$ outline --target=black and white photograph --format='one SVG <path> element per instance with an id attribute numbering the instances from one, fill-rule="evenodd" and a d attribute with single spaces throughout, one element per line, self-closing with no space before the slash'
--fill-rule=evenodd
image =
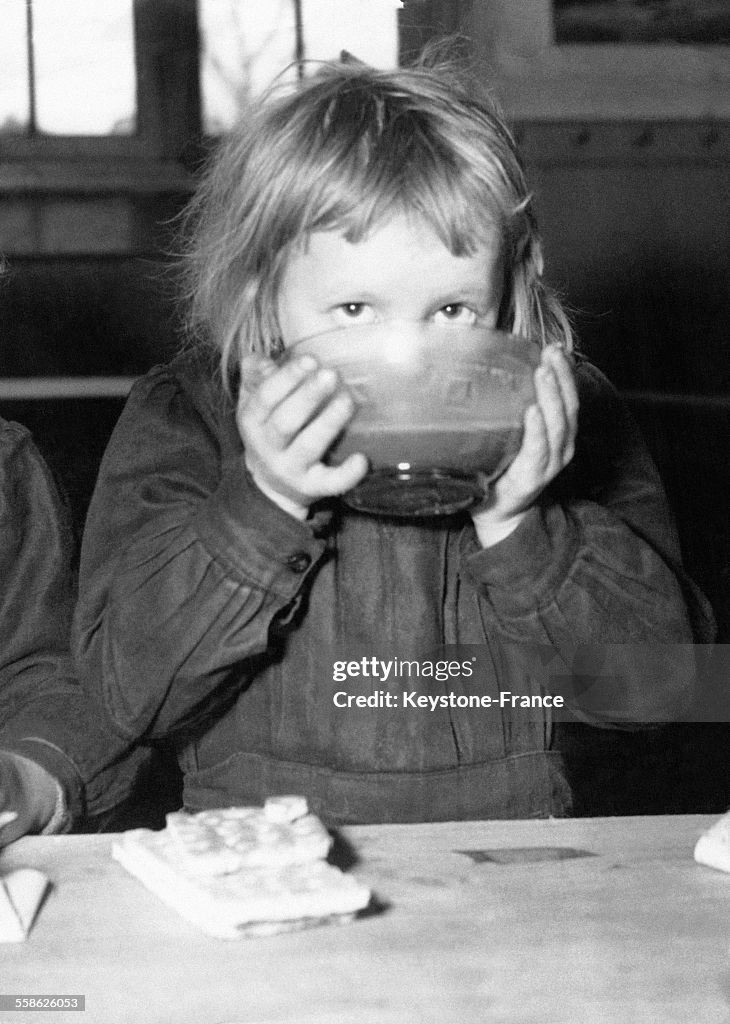
<path id="1" fill-rule="evenodd" d="M 0 1024 L 684 1024 L 719 1024 L 730 1017 L 730 13 L 719 0 L 0 0 Z"/>

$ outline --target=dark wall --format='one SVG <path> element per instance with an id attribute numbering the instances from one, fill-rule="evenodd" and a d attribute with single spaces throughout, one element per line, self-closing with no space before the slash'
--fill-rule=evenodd
<path id="1" fill-rule="evenodd" d="M 173 282 L 162 261 L 149 258 L 46 258 L 8 260 L 8 271 L 0 281 L 0 375 L 7 387 L 13 377 L 38 378 L 141 375 L 152 365 L 173 355 L 178 345 L 178 313 Z M 123 405 L 123 398 L 82 398 L 23 400 L 0 397 L 0 415 L 27 425 L 69 499 L 77 538 L 81 536 L 85 514 L 102 454 Z"/>
<path id="2" fill-rule="evenodd" d="M 658 462 L 679 526 L 686 564 L 714 602 L 721 629 L 720 639 L 730 643 L 730 324 L 730 189 L 727 166 L 657 164 L 653 166 L 534 167 L 538 206 L 545 238 L 548 272 L 573 309 L 582 347 L 626 395 Z"/>
<path id="3" fill-rule="evenodd" d="M 176 321 L 173 279 L 161 259 L 142 257 L 77 257 L 9 258 L 7 274 L 0 278 L 0 314 L 4 328 L 0 334 L 0 377 L 24 376 L 133 375 L 143 373 L 156 361 L 166 358 L 175 348 Z"/>
<path id="4" fill-rule="evenodd" d="M 549 271 L 576 310 L 583 344 L 620 387 L 705 394 L 723 392 L 730 397 L 730 333 L 727 328 L 730 305 L 730 182 L 727 166 L 658 165 L 534 168 L 538 205 L 545 237 Z"/>

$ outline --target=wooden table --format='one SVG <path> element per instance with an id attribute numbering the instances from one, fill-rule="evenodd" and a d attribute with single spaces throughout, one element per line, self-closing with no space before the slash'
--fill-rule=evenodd
<path id="1" fill-rule="evenodd" d="M 356 873 L 376 892 L 381 910 L 344 927 L 326 927 L 274 937 L 227 942 L 204 937 L 152 897 L 109 856 L 110 836 L 32 838 L 18 842 L 0 856 L 0 871 L 19 866 L 39 866 L 55 885 L 26 944 L 0 946 L 0 993 L 86 994 L 86 1012 L 0 1012 L 0 1021 L 89 1024 L 491 1024 L 726 1024 L 730 1019 L 730 876 L 696 865 L 691 858 L 695 839 L 713 819 L 705 817 L 657 817 L 360 827 L 342 832 Z M 530 850 L 506 854 L 507 864 L 484 858 L 517 848 Z M 589 855 L 564 857 L 570 849 Z"/>

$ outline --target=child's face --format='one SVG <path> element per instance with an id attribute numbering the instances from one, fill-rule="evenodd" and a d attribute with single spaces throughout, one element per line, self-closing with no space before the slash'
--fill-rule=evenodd
<path id="1" fill-rule="evenodd" d="M 278 298 L 278 319 L 285 347 L 299 339 L 339 327 L 398 319 L 427 323 L 468 324 L 495 327 L 502 297 L 504 269 L 498 228 L 474 256 L 454 256 L 425 221 L 400 214 L 355 244 L 348 241 L 339 231 L 316 232 L 288 260 Z"/>

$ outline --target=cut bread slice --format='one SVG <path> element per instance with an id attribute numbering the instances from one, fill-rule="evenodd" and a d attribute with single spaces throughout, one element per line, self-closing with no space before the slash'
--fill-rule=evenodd
<path id="1" fill-rule="evenodd" d="M 698 863 L 730 873 L 730 812 L 727 812 L 706 831 L 699 837 L 694 850 L 694 858 Z"/>
<path id="2" fill-rule="evenodd" d="M 112 845 L 112 856 L 169 907 L 210 935 L 231 939 L 250 934 L 270 934 L 327 922 L 349 920 L 370 902 L 370 890 L 325 861 L 332 840 L 317 817 L 307 813 L 306 802 L 298 798 L 271 798 L 263 809 L 235 807 L 189 815 L 182 813 L 167 815 L 167 827 L 158 833 L 145 829 L 130 830 Z"/>

